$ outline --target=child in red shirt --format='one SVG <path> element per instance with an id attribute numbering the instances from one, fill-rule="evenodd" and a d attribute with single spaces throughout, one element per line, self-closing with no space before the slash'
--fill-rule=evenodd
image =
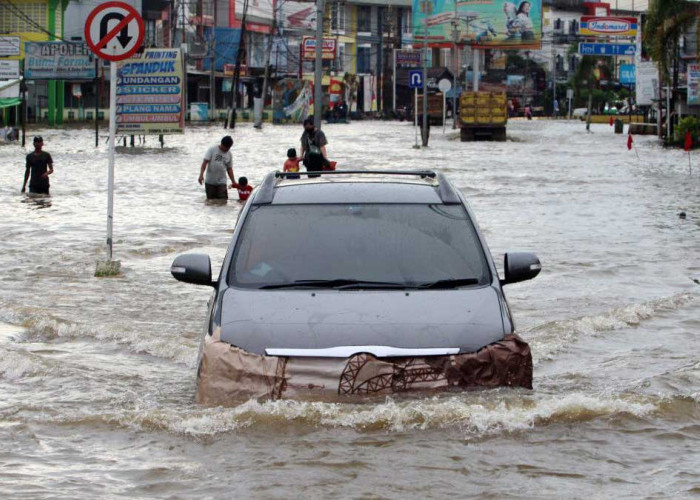
<path id="1" fill-rule="evenodd" d="M 297 154 L 295 148 L 290 148 L 287 152 L 287 160 L 285 161 L 283 171 L 288 172 L 294 173 L 299 172 L 299 165 L 303 158 L 297 158 Z M 289 175 L 285 178 L 290 179 L 297 179 L 301 177 L 297 174 L 298 175 Z"/>
<path id="2" fill-rule="evenodd" d="M 250 194 L 253 190 L 253 187 L 249 185 L 246 177 L 241 177 L 238 179 L 238 183 L 232 183 L 231 188 L 237 189 L 240 201 L 245 201 L 249 198 Z"/>

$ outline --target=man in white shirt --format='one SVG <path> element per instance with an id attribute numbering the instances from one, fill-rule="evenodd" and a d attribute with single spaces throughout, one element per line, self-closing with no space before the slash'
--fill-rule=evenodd
<path id="1" fill-rule="evenodd" d="M 233 144 L 233 140 L 231 136 L 222 137 L 221 144 L 210 147 L 207 151 L 201 166 L 200 175 L 198 180 L 200 185 L 204 183 L 207 197 L 207 199 L 228 199 L 226 174 L 231 180 L 231 184 L 235 183 L 235 179 L 232 164 L 232 157 L 230 150 Z"/>

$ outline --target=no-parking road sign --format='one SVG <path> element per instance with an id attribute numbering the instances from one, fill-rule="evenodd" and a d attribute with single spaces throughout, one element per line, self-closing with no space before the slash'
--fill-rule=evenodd
<path id="1" fill-rule="evenodd" d="M 85 29 L 85 39 L 90 48 L 98 57 L 112 61 L 117 61 L 128 58 L 138 50 L 142 43 L 144 35 L 144 25 L 141 16 L 131 5 L 117 1 L 111 1 L 104 3 L 93 9 L 86 20 Z"/>

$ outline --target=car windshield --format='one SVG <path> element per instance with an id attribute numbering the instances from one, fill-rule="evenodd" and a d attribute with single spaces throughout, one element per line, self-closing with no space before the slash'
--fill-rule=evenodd
<path id="1" fill-rule="evenodd" d="M 459 205 L 398 204 L 304 204 L 300 205 L 265 205 L 252 207 L 246 219 L 232 260 L 228 282 L 233 286 L 253 288 L 318 287 L 348 288 L 353 286 L 382 288 L 421 287 L 436 288 L 454 286 L 483 285 L 489 282 L 490 275 L 486 259 L 474 227 L 464 207 Z"/>

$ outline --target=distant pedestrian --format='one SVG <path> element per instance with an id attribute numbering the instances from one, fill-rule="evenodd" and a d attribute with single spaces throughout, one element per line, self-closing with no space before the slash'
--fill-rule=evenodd
<path id="1" fill-rule="evenodd" d="M 283 171 L 289 173 L 286 178 L 289 179 L 297 179 L 301 177 L 297 174 L 300 168 L 299 165 L 302 160 L 302 158 L 297 157 L 297 153 L 295 148 L 289 148 L 287 151 L 287 159 L 284 164 Z"/>
<path id="2" fill-rule="evenodd" d="M 231 188 L 237 189 L 240 201 L 245 201 L 249 198 L 250 194 L 253 190 L 253 187 L 248 184 L 248 179 L 243 176 L 239 178 L 238 183 L 232 183 Z"/>
<path id="3" fill-rule="evenodd" d="M 29 180 L 29 192 L 35 194 L 42 194 L 49 195 L 49 187 L 50 189 L 49 176 L 54 173 L 52 156 L 50 154 L 42 150 L 43 146 L 43 139 L 40 135 L 33 138 L 34 151 L 26 156 L 26 163 L 24 181 L 21 191 L 23 194 L 26 190 L 27 181 Z"/>
<path id="4" fill-rule="evenodd" d="M 232 157 L 230 150 L 233 144 L 233 140 L 230 136 L 226 136 L 221 139 L 221 144 L 210 147 L 205 154 L 201 167 L 200 174 L 198 181 L 200 185 L 204 182 L 207 199 L 228 199 L 226 175 L 230 178 L 232 184 L 236 184 L 232 164 Z"/>
<path id="5" fill-rule="evenodd" d="M 300 153 L 307 171 L 312 172 L 322 171 L 324 166 L 330 165 L 327 158 L 326 147 L 328 143 L 324 132 L 315 128 L 314 123 L 314 118 L 310 116 L 303 121 L 304 131 L 301 137 L 301 151 Z"/>
<path id="6" fill-rule="evenodd" d="M 553 105 L 553 116 L 555 119 L 558 118 L 559 112 L 559 104 L 557 100 L 555 99 L 554 98 Z"/>

